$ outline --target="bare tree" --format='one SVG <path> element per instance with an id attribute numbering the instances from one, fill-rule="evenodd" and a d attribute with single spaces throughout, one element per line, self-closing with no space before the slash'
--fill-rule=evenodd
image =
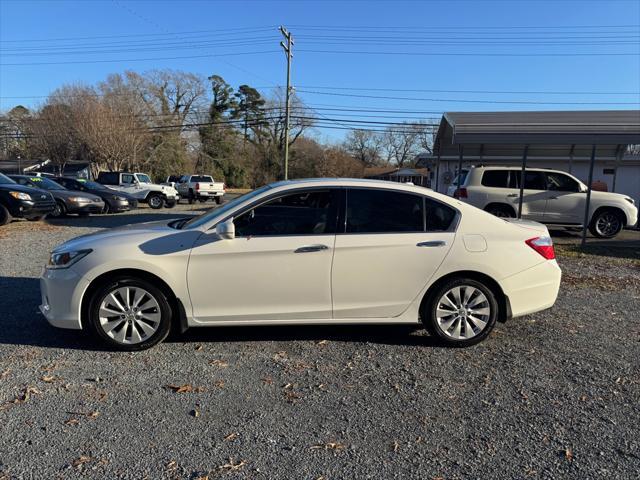
<path id="1" fill-rule="evenodd" d="M 399 168 L 406 166 L 415 158 L 418 149 L 420 137 L 420 128 L 412 124 L 405 124 L 401 126 L 393 126 L 388 128 L 384 135 L 384 149 L 388 163 L 396 165 Z"/>
<path id="2" fill-rule="evenodd" d="M 380 165 L 384 162 L 381 155 L 382 151 L 383 138 L 378 132 L 356 129 L 348 132 L 343 146 L 350 155 L 367 166 L 373 166 Z"/>

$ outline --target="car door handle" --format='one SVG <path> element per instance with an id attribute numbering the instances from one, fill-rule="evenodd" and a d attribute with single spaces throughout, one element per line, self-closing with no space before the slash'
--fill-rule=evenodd
<path id="1" fill-rule="evenodd" d="M 551 196 L 553 197 L 548 197 L 548 199 L 558 199 L 558 197 L 556 196 Z"/>
<path id="2" fill-rule="evenodd" d="M 416 244 L 417 247 L 442 247 L 446 245 L 446 241 L 424 241 L 426 242 L 421 242 Z"/>
<path id="3" fill-rule="evenodd" d="M 508 194 L 507 197 L 519 197 L 519 194 Z"/>
<path id="4" fill-rule="evenodd" d="M 308 245 L 297 248 L 294 252 L 295 253 L 306 253 L 319 251 L 326 250 L 330 247 L 321 244 L 317 244 L 315 245 Z"/>

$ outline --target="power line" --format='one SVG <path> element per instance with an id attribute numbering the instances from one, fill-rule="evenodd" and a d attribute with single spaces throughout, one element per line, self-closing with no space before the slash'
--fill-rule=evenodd
<path id="1" fill-rule="evenodd" d="M 467 103 L 494 104 L 524 104 L 547 105 L 635 105 L 640 104 L 640 101 L 634 102 L 561 102 L 539 101 L 517 101 L 495 100 L 452 99 L 446 98 L 427 98 L 405 97 L 386 96 L 329 92 L 325 92 L 300 89 L 298 91 L 303 93 L 312 94 L 334 96 L 378 99 L 395 100 L 423 101 L 436 102 Z"/>
<path id="2" fill-rule="evenodd" d="M 584 53 L 573 52 L 551 53 L 502 53 L 462 52 L 401 52 L 379 51 L 357 51 L 335 50 L 298 49 L 299 52 L 312 53 L 335 54 L 377 55 L 391 55 L 395 56 L 399 55 L 412 56 L 455 56 L 488 57 L 579 57 L 602 56 L 638 56 L 638 53 L 604 52 L 598 53 L 594 52 Z"/>

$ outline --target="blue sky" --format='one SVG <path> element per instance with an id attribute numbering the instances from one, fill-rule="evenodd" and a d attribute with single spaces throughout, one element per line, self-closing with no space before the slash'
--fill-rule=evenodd
<path id="1" fill-rule="evenodd" d="M 295 37 L 293 83 L 307 105 L 324 109 L 321 114 L 345 119 L 366 118 L 383 121 L 399 121 L 403 118 L 436 117 L 440 111 L 483 110 L 540 110 L 638 108 L 640 103 L 640 1 L 634 0 L 389 1 L 166 1 L 88 0 L 84 1 L 0 0 L 0 111 L 18 104 L 35 107 L 51 91 L 64 83 L 96 83 L 115 71 L 172 68 L 206 75 L 219 74 L 234 86 L 246 83 L 268 91 L 269 87 L 285 83 L 285 58 L 279 50 L 277 25 L 286 25 Z M 330 108 L 412 111 L 408 113 L 390 112 L 338 112 Z M 344 131 L 323 129 L 319 133 L 329 139 L 338 139 Z"/>

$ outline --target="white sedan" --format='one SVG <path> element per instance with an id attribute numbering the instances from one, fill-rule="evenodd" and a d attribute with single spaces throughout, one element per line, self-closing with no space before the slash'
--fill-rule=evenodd
<path id="1" fill-rule="evenodd" d="M 233 325 L 332 324 L 422 324 L 443 343 L 458 346 L 474 345 L 488 336 L 496 322 L 550 308 L 557 298 L 561 275 L 547 228 L 536 222 L 503 220 L 469 205 L 421 187 L 372 180 L 318 179 L 274 183 L 253 191 L 199 217 L 131 225 L 73 239 L 55 248 L 41 278 L 42 312 L 55 327 L 90 330 L 109 345 L 122 350 L 143 350 L 164 340 L 171 329 L 182 331 L 192 327 Z"/>

